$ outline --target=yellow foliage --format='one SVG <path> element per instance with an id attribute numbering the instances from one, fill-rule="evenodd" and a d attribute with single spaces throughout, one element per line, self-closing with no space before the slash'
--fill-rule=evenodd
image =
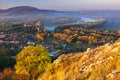
<path id="1" fill-rule="evenodd" d="M 28 46 L 22 50 L 18 55 L 17 53 L 16 60 L 15 70 L 16 74 L 22 75 L 20 74 L 25 75 L 26 75 L 33 79 L 34 79 L 40 74 L 44 72 L 47 66 L 50 62 L 51 60 L 49 56 L 48 57 L 48 53 L 47 49 L 43 48 L 45 47 L 39 46 Z"/>

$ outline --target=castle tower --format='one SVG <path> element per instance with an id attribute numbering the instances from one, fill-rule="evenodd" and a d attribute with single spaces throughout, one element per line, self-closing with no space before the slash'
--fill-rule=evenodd
<path id="1" fill-rule="evenodd" d="M 40 29 L 42 31 L 44 31 L 44 26 L 42 22 L 41 21 L 37 21 L 35 25 L 35 26 L 39 33 Z"/>

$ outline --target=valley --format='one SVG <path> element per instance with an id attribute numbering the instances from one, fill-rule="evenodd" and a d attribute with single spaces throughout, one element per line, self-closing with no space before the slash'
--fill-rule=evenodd
<path id="1" fill-rule="evenodd" d="M 26 6 L 19 6 L 3 10 L 0 10 L 0 80 L 56 80 L 119 80 L 120 70 L 120 62 L 119 58 L 120 54 L 119 55 L 120 47 L 119 49 L 120 43 L 120 16 L 120 10 L 92 10 L 70 11 L 61 11 L 53 10 L 39 9 L 34 7 Z"/>

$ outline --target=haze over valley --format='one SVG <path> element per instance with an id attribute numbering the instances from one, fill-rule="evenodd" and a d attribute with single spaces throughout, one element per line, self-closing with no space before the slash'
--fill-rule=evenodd
<path id="1" fill-rule="evenodd" d="M 49 29 L 49 30 L 53 30 L 55 26 L 56 27 L 64 24 L 74 23 L 83 22 L 91 22 L 95 20 L 98 20 L 102 18 L 107 20 L 107 22 L 105 28 L 115 30 L 119 29 L 120 22 L 119 21 L 120 19 L 119 14 L 120 16 L 120 11 L 118 10 L 90 10 L 74 11 L 65 11 L 49 10 L 39 9 L 34 7 L 26 6 L 17 6 L 19 7 L 15 7 L 4 10 L 0 10 L 0 23 L 1 25 L 5 23 L 9 24 L 10 23 L 18 23 L 32 20 L 33 21 L 38 20 L 42 20 L 44 23 L 45 27 Z"/>
<path id="2" fill-rule="evenodd" d="M 0 80 L 120 80 L 120 0 L 0 0 Z"/>

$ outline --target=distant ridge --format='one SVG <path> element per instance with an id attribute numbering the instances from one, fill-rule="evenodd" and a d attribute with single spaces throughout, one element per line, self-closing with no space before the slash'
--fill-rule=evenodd
<path id="1" fill-rule="evenodd" d="M 47 10 L 39 9 L 34 7 L 28 6 L 19 6 L 15 7 L 9 8 L 5 10 L 0 10 L 1 13 L 7 13 L 9 15 L 17 15 L 30 14 L 38 14 L 42 12 L 57 12 L 54 10 Z"/>
<path id="2" fill-rule="evenodd" d="M 0 13 L 1 12 L 4 10 L 0 9 Z"/>
<path id="3" fill-rule="evenodd" d="M 27 6 L 16 6 L 18 7 L 14 7 L 6 9 L 7 11 L 10 10 L 15 10 L 16 9 L 21 10 L 25 9 L 26 10 L 32 10 L 45 11 L 56 11 L 54 10 L 49 10 L 39 9 L 35 7 Z"/>

